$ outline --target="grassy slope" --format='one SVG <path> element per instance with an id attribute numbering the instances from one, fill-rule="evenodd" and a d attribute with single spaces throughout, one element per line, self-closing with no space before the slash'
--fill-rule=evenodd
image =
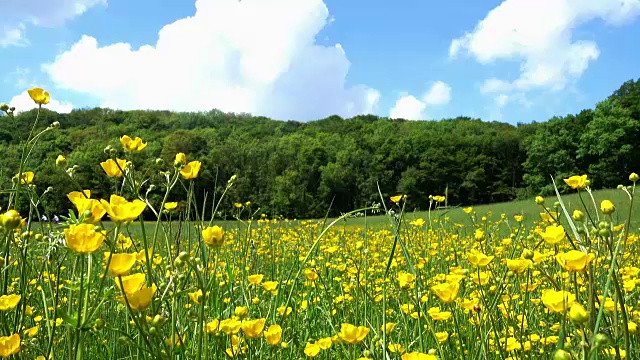
<path id="1" fill-rule="evenodd" d="M 543 212 L 542 206 L 536 204 L 534 199 L 476 206 L 472 207 L 475 213 L 480 216 L 486 216 L 491 219 L 498 220 L 503 212 L 512 222 L 514 215 L 520 214 L 524 215 L 526 223 L 530 225 L 540 220 L 539 212 Z M 628 197 L 623 190 L 602 190 L 592 192 L 598 209 L 602 200 L 609 199 L 616 205 L 617 209 L 613 216 L 615 224 L 624 222 L 628 213 L 630 202 Z M 444 210 L 431 211 L 431 218 L 448 216 L 452 222 L 467 225 L 471 225 L 470 216 L 463 212 L 461 207 Z M 365 221 L 363 217 L 348 219 L 345 224 L 353 226 L 360 226 L 366 224 L 372 226 L 382 226 L 388 224 L 387 218 L 383 216 L 370 216 Z M 577 193 L 561 197 L 570 214 L 575 209 L 585 210 Z M 639 202 L 637 197 L 634 202 L 634 207 L 632 219 L 632 230 L 640 226 L 640 215 Z M 424 211 L 418 212 L 410 212 L 405 209 L 408 213 L 406 218 L 410 221 L 415 218 L 428 219 L 429 213 Z M 591 199 L 587 193 L 582 191 L 582 198 L 585 202 L 589 211 L 593 214 L 594 208 Z M 552 207 L 557 197 L 549 197 L 544 200 L 547 207 Z M 491 212 L 491 216 L 486 215 Z"/>

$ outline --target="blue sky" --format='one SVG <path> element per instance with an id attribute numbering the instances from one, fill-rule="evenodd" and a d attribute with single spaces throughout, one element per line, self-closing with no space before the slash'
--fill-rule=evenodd
<path id="1" fill-rule="evenodd" d="M 639 77 L 640 51 L 636 45 L 640 34 L 640 0 L 508 0 L 500 1 L 348 0 L 163 0 L 161 7 L 156 0 L 15 0 L 7 0 L 0 23 L 0 100 L 22 109 L 32 106 L 24 91 L 31 86 L 44 86 L 53 96 L 51 108 L 62 112 L 77 108 L 100 106 L 124 109 L 163 109 L 197 111 L 218 108 L 225 111 L 246 112 L 282 119 L 310 120 L 334 114 L 345 116 L 367 113 L 412 119 L 438 119 L 463 115 L 513 123 L 546 120 L 554 115 L 563 115 L 594 106 L 627 80 Z"/>

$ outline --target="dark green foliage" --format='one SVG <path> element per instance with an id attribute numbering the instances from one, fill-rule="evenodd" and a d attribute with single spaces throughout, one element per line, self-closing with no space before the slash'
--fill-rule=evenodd
<path id="1" fill-rule="evenodd" d="M 549 122 L 513 125 L 463 117 L 439 121 L 414 121 L 394 120 L 367 115 L 346 119 L 335 116 L 307 123 L 277 121 L 245 114 L 226 113 L 216 110 L 200 113 L 176 113 L 165 111 L 122 111 L 106 109 L 88 109 L 59 114 L 45 110 L 41 114 L 40 129 L 58 120 L 61 128 L 43 137 L 31 157 L 28 170 L 36 171 L 36 184 L 40 192 L 50 185 L 56 190 L 43 200 L 44 212 L 65 214 L 70 204 L 63 195 L 77 189 L 53 163 L 58 153 L 67 156 L 70 166 L 77 165 L 76 180 L 99 197 L 107 198 L 117 183 L 105 175 L 99 164 L 108 158 L 103 149 L 108 145 L 121 149 L 118 139 L 121 135 L 139 136 L 150 143 L 144 151 L 132 155 L 121 152 L 119 157 L 131 160 L 138 169 L 150 169 L 147 175 L 155 185 L 161 184 L 156 158 L 165 160 L 164 171 L 170 167 L 177 152 L 185 152 L 190 159 L 203 161 L 202 171 L 195 185 L 198 203 L 202 205 L 206 192 L 209 205 L 215 191 L 221 190 L 232 175 L 237 174 L 238 178 L 222 208 L 231 209 L 231 203 L 251 201 L 253 210 L 260 208 L 261 213 L 301 218 L 322 217 L 330 206 L 332 215 L 379 202 L 378 183 L 385 197 L 401 193 L 410 194 L 407 205 L 410 210 L 428 208 L 429 195 L 443 194 L 447 188 L 449 205 L 468 205 L 503 201 L 551 192 L 550 175 L 559 178 L 588 172 L 595 188 L 613 187 L 624 180 L 631 171 L 640 170 L 640 82 L 630 80 L 593 110 L 584 110 L 578 114 L 552 118 Z M 7 185 L 16 170 L 20 154 L 14 125 L 6 121 L 0 132 L 0 149 L 4 155 L 0 163 L 2 182 Z M 36 111 L 19 114 L 16 124 L 22 134 L 29 133 Z M 158 189 L 150 198 L 159 200 L 162 189 Z"/>

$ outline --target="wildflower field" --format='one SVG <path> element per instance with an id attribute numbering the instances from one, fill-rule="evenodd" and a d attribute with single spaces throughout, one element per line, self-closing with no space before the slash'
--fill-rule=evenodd
<path id="1" fill-rule="evenodd" d="M 178 152 L 172 165 L 159 162 L 154 169 L 136 169 L 129 161 L 148 145 L 143 139 L 122 134 L 120 148 L 106 147 L 101 165 L 105 176 L 114 179 L 112 196 L 99 200 L 73 177 L 73 167 L 63 154 L 52 160 L 78 189 L 68 194 L 51 194 L 52 190 L 35 188 L 32 180 L 39 175 L 24 166 L 42 134 L 56 130 L 56 123 L 41 131 L 22 136 L 22 158 L 13 183 L 2 191 L 9 196 L 0 216 L 0 357 L 15 359 L 224 359 L 490 359 L 639 359 L 640 285 L 640 250 L 634 194 L 639 175 L 632 173 L 618 189 L 593 194 L 586 174 L 560 180 L 574 190 L 570 197 L 536 198 L 525 212 L 507 204 L 490 208 L 450 208 L 444 195 L 431 196 L 429 212 L 407 213 L 405 193 L 381 199 L 379 203 L 334 219 L 295 221 L 255 216 L 249 203 L 235 203 L 238 220 L 223 222 L 202 216 L 207 208 L 217 210 L 227 193 L 209 194 L 205 203 L 195 202 L 194 189 L 202 164 Z M 75 207 L 58 222 L 41 221 L 40 202 L 44 196 L 66 196 Z M 49 94 L 41 89 L 31 89 L 30 96 L 40 106 L 48 104 Z M 161 171 L 165 183 L 151 186 L 145 179 L 149 171 Z M 14 119 L 11 107 L 1 107 L 9 123 Z M 161 202 L 149 200 L 150 191 L 163 194 Z M 151 211 L 157 220 L 143 221 L 142 212 Z M 167 198 L 182 193 L 181 202 L 167 202 Z M 227 190 L 234 186 L 235 176 L 225 180 Z M 14 210 L 28 202 L 29 213 Z"/>

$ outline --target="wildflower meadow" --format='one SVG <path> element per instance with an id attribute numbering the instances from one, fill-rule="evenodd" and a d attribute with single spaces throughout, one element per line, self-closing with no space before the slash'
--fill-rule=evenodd
<path id="1" fill-rule="evenodd" d="M 150 143 L 134 134 L 121 134 L 119 147 L 107 146 L 100 155 L 102 175 L 113 183 L 110 197 L 98 198 L 74 176 L 75 168 L 64 153 L 50 160 L 77 190 L 64 194 L 34 186 L 38 174 L 26 166 L 42 135 L 56 131 L 61 124 L 53 123 L 40 131 L 38 114 L 28 134 L 18 134 L 21 150 L 19 165 L 10 184 L 3 184 L 2 193 L 7 195 L 0 217 L 0 357 L 8 359 L 355 359 L 433 360 L 438 359 L 549 359 L 557 360 L 640 359 L 640 248 L 639 235 L 633 226 L 635 186 L 640 176 L 631 172 L 617 191 L 624 195 L 615 199 L 595 199 L 587 174 L 549 180 L 558 195 L 555 199 L 536 197 L 537 216 L 514 213 L 486 213 L 464 207 L 464 224 L 449 217 L 446 193 L 429 196 L 429 210 L 419 217 L 404 208 L 412 194 L 380 195 L 378 202 L 335 218 L 296 221 L 256 215 L 249 202 L 234 203 L 235 222 L 215 218 L 238 177 L 223 178 L 223 191 L 194 196 L 203 164 L 189 154 L 177 153 L 172 164 L 159 160 L 148 168 L 137 168 L 132 162 Z M 66 197 L 73 206 L 56 221 L 43 220 L 41 201 L 46 197 Z M 28 93 L 41 110 L 51 99 L 45 90 L 36 87 Z M 555 180 L 569 187 L 580 201 L 569 204 L 557 190 Z M 11 129 L 15 109 L 2 104 L 2 124 Z M 149 173 L 159 174 L 163 182 L 151 184 Z M 144 211 L 153 213 L 152 219 L 142 217 Z"/>

